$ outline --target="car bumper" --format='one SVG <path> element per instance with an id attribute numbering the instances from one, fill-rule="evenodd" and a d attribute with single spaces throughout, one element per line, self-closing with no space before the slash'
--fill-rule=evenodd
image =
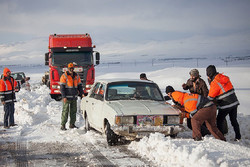
<path id="1" fill-rule="evenodd" d="M 171 125 L 167 126 L 114 126 L 110 128 L 115 132 L 113 133 L 115 133 L 120 136 L 124 136 L 127 140 L 133 140 L 137 138 L 141 138 L 145 136 L 149 136 L 150 133 L 154 133 L 156 132 L 161 133 L 167 135 L 175 135 L 180 132 L 184 130 L 184 129 L 183 125 Z"/>

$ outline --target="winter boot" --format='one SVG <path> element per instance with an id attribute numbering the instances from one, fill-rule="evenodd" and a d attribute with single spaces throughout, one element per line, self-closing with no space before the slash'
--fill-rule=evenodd
<path id="1" fill-rule="evenodd" d="M 73 128 L 77 128 L 78 129 L 78 127 L 77 127 L 73 124 L 70 124 L 69 128 L 72 129 Z"/>
<path id="2" fill-rule="evenodd" d="M 202 138 L 200 137 L 196 137 L 195 136 L 194 141 L 202 141 Z"/>
<path id="3" fill-rule="evenodd" d="M 62 130 L 64 131 L 67 130 L 64 124 L 63 126 L 62 124 L 61 129 Z"/>

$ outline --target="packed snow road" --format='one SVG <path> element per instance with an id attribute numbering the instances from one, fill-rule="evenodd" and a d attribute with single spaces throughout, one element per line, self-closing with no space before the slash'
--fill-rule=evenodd
<path id="1" fill-rule="evenodd" d="M 122 143 L 115 147 L 109 147 L 107 144 L 104 136 L 94 131 L 85 132 L 83 125 L 85 124 L 81 114 L 77 112 L 77 124 L 75 124 L 81 128 L 77 129 L 69 129 L 66 131 L 60 131 L 61 106 L 61 102 L 57 102 L 49 98 L 49 92 L 48 88 L 37 83 L 38 84 L 33 84 L 31 92 L 22 89 L 18 94 L 18 101 L 15 106 L 16 110 L 15 119 L 18 126 L 12 127 L 9 129 L 3 129 L 2 123 L 1 121 L 0 138 L 0 165 L 3 166 L 60 166 L 153 166 L 153 164 L 137 155 L 134 152 L 127 149 L 127 144 Z"/>

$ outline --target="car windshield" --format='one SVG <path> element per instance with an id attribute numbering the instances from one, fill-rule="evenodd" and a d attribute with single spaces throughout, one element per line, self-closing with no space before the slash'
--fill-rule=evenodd
<path id="1" fill-rule="evenodd" d="M 18 73 L 11 73 L 11 76 L 16 80 L 21 80 L 25 78 L 25 74 L 22 72 Z"/>
<path id="2" fill-rule="evenodd" d="M 78 64 L 79 65 L 92 65 L 92 52 L 54 52 L 52 58 L 52 62 L 54 66 L 59 66 L 66 65 L 71 62 L 74 62 Z"/>
<path id="3" fill-rule="evenodd" d="M 137 82 L 119 82 L 115 83 L 112 83 L 108 84 L 106 95 L 106 100 L 110 101 L 115 100 L 151 100 L 162 101 L 164 100 L 162 95 L 158 87 L 155 83 Z"/>

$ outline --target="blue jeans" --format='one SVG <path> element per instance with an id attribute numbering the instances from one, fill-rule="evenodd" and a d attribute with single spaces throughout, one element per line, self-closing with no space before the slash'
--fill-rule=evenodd
<path id="1" fill-rule="evenodd" d="M 10 125 L 14 125 L 14 102 L 10 102 L 12 103 L 6 103 L 4 106 L 4 112 L 5 110 L 4 119 L 4 126 L 7 127 Z"/>

